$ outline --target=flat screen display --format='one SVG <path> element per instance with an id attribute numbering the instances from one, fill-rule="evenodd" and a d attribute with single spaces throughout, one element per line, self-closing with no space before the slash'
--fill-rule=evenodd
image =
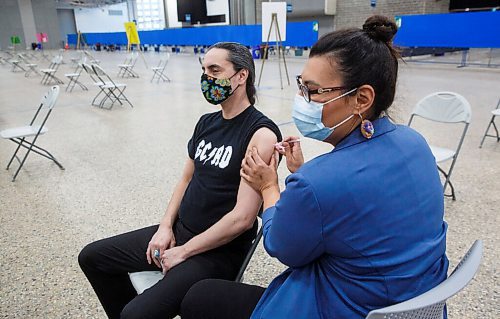
<path id="1" fill-rule="evenodd" d="M 207 18 L 207 11 L 206 0 L 177 0 L 177 5 L 178 21 L 185 22 L 189 22 L 195 25 L 198 21 L 202 24 Z"/>
<path id="2" fill-rule="evenodd" d="M 483 10 L 490 10 L 493 8 L 500 8 L 500 0 L 450 0 L 450 4 L 449 9 L 451 11 L 464 11 L 468 9 L 472 11 Z"/>

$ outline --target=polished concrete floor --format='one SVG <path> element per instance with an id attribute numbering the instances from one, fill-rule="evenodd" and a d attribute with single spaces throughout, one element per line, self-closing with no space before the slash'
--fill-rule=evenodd
<path id="1" fill-rule="evenodd" d="M 173 55 L 166 71 L 171 83 L 149 83 L 152 73 L 140 59 L 136 68 L 141 78 L 119 79 L 128 86 L 125 92 L 135 108 L 116 106 L 110 111 L 89 105 L 97 91 L 85 73 L 80 79 L 91 88 L 88 92 L 76 87 L 72 93 L 62 91 L 48 125 L 50 131 L 39 139 L 39 145 L 47 148 L 67 168 L 63 172 L 53 163 L 32 153 L 15 182 L 11 182 L 17 163 L 10 170 L 0 169 L 0 318 L 105 318 L 104 313 L 77 264 L 77 255 L 85 244 L 94 240 L 159 222 L 187 156 L 186 145 L 199 116 L 218 109 L 204 101 L 199 88 L 200 67 L 196 56 L 187 54 Z M 422 97 L 434 91 L 455 91 L 466 97 L 472 105 L 472 122 L 453 175 L 458 200 L 445 199 L 446 216 L 449 226 L 447 251 L 453 268 L 475 239 L 483 239 L 485 244 L 482 266 L 474 281 L 448 304 L 450 318 L 499 318 L 498 285 L 500 186 L 500 143 L 488 138 L 482 149 L 477 148 L 500 93 L 500 69 L 458 69 L 454 66 L 401 64 L 397 98 L 391 114 L 397 123 L 406 123 L 413 105 Z M 0 65 L 0 130 L 29 123 L 43 94 L 49 88 L 40 84 L 40 77 L 25 78 L 23 73 L 12 73 L 8 64 Z M 279 124 L 284 135 L 298 134 L 291 120 L 291 103 L 296 90 L 293 76 L 301 71 L 305 59 L 290 57 L 287 62 L 292 85 L 281 90 L 277 60 L 266 62 L 261 86 L 258 92 L 258 108 Z M 245 277 L 247 282 L 266 285 L 285 267 L 258 248 Z M 124 53 L 95 53 L 105 70 L 116 78 L 118 64 L 125 59 Z M 452 143 L 455 131 L 417 123 L 430 140 L 445 139 L 444 143 Z M 307 160 L 326 151 L 328 147 L 312 140 L 304 140 L 303 147 Z M 0 140 L 0 166 L 5 167 L 16 146 L 12 142 Z M 70 59 L 76 52 L 65 52 L 65 63 L 57 74 L 69 73 L 72 69 Z M 147 52 L 145 59 L 150 67 L 157 63 L 160 55 Z M 287 172 L 283 164 L 280 168 L 280 182 L 284 182 Z M 36 62 L 46 68 L 48 61 L 40 59 Z"/>

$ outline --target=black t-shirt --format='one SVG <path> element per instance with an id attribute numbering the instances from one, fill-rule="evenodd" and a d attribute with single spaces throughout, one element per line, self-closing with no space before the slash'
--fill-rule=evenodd
<path id="1" fill-rule="evenodd" d="M 279 142 L 283 138 L 276 124 L 265 116 L 253 106 L 249 106 L 242 113 L 231 119 L 223 119 L 222 111 L 206 114 L 201 117 L 196 126 L 192 137 L 188 143 L 188 153 L 190 158 L 194 160 L 194 173 L 181 202 L 179 210 L 179 219 L 186 228 L 195 234 L 201 233 L 209 228 L 235 207 L 240 180 L 240 173 L 241 163 L 253 134 L 262 127 L 268 128 L 276 134 Z M 236 238 L 230 245 L 246 245 L 252 241 L 255 236 L 257 224 L 255 223 L 253 228 Z"/>

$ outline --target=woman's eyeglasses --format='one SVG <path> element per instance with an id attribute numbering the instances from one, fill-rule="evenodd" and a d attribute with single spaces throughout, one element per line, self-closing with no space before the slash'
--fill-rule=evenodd
<path id="1" fill-rule="evenodd" d="M 310 90 L 307 86 L 302 83 L 302 80 L 301 75 L 297 75 L 296 78 L 297 85 L 303 96 L 306 102 L 310 102 L 311 100 L 311 95 L 314 94 L 320 94 L 347 89 L 344 87 L 337 87 L 323 88 L 319 88 L 314 90 Z"/>

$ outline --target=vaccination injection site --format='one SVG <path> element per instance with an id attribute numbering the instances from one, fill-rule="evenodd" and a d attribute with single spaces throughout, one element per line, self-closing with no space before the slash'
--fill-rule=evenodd
<path id="1" fill-rule="evenodd" d="M 500 229 L 500 0 L 1 0 L 0 9 L 0 318 L 98 319 L 500 319 L 499 285 Z"/>

